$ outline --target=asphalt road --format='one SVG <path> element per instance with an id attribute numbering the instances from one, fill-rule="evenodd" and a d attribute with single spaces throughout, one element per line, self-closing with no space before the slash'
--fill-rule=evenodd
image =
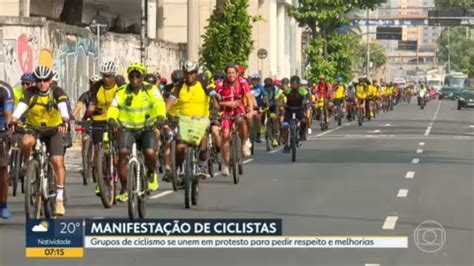
<path id="1" fill-rule="evenodd" d="M 230 179 L 219 176 L 201 183 L 199 206 L 185 210 L 182 192 L 170 193 L 171 185 L 161 182 L 159 189 L 148 203 L 148 218 L 282 218 L 285 235 L 391 235 L 408 236 L 410 247 L 403 249 L 118 249 L 86 250 L 85 258 L 64 260 L 24 259 L 25 235 L 22 197 L 10 198 L 9 205 L 14 215 L 13 220 L 0 220 L 0 266 L 21 265 L 223 265 L 474 265 L 473 203 L 474 149 L 474 110 L 456 110 L 455 101 L 430 101 L 423 111 L 414 104 L 401 104 L 392 112 L 385 113 L 360 127 L 353 123 L 344 122 L 340 128 L 331 123 L 329 131 L 322 132 L 314 128 L 313 133 L 298 151 L 296 163 L 290 163 L 290 155 L 281 152 L 267 153 L 260 146 L 254 157 L 245 166 L 245 173 L 239 185 L 234 185 Z M 126 205 L 122 204 L 106 210 L 95 195 L 93 186 L 83 186 L 78 173 L 79 158 L 69 158 L 67 162 L 68 173 L 67 177 L 68 197 L 67 218 L 127 217 Z M 446 235 L 446 244 L 437 253 L 426 253 L 417 248 L 414 242 L 414 230 L 421 222 L 433 220 L 443 225 Z M 388 223 L 387 217 L 395 218 L 395 223 Z"/>

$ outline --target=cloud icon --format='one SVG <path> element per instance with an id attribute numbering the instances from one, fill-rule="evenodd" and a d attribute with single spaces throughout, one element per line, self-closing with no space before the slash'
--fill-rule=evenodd
<path id="1" fill-rule="evenodd" d="M 32 229 L 32 232 L 47 232 L 48 230 L 49 224 L 47 222 L 43 222 L 39 224 L 34 226 Z"/>

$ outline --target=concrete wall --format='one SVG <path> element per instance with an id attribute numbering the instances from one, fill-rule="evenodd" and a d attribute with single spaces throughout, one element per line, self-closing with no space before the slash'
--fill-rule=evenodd
<path id="1" fill-rule="evenodd" d="M 91 75 L 97 73 L 97 46 L 96 37 L 85 29 L 47 21 L 43 18 L 0 17 L 0 79 L 18 86 L 21 73 L 30 72 L 39 64 L 51 66 L 58 71 L 60 79 L 59 84 L 63 87 L 74 102 L 83 90 L 87 89 L 88 79 Z M 101 60 L 111 60 L 117 63 L 120 74 L 126 74 L 126 68 L 129 64 L 140 60 L 139 37 L 135 35 L 108 34 L 101 38 Z M 161 41 L 159 42 L 152 42 L 148 45 L 146 63 L 151 71 L 159 70 L 162 75 L 169 77 L 173 69 L 178 68 L 182 55 L 182 48 L 176 44 Z"/>

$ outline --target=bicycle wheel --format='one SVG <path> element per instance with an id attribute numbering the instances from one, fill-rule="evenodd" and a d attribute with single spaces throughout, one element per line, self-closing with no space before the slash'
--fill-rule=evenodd
<path id="1" fill-rule="evenodd" d="M 208 158 L 207 162 L 208 168 L 208 172 L 211 178 L 214 177 L 215 174 L 214 169 L 214 165 L 216 162 L 216 153 L 214 148 L 211 144 L 211 147 L 208 148 Z M 210 140 L 212 139 L 210 138 L 209 138 Z"/>
<path id="2" fill-rule="evenodd" d="M 51 163 L 48 163 L 47 171 L 45 175 L 47 179 L 47 186 L 46 188 L 48 197 L 44 199 L 44 211 L 45 217 L 46 219 L 50 219 L 55 217 L 55 213 L 56 193 L 57 193 L 56 188 L 56 183 L 55 178 L 54 169 Z"/>
<path id="3" fill-rule="evenodd" d="M 40 171 L 39 162 L 33 159 L 29 161 L 28 166 L 26 173 L 25 180 L 25 192 L 24 196 L 25 198 L 24 202 L 26 219 L 37 219 L 41 218 L 42 208 L 43 204 L 42 203 L 43 197 L 42 199 L 40 184 L 39 180 L 40 176 Z"/>
<path id="4" fill-rule="evenodd" d="M 292 162 L 295 162 L 296 156 L 296 139 L 297 137 L 296 126 L 294 122 L 295 121 L 292 121 L 290 127 L 290 146 L 292 157 Z"/>
<path id="5" fill-rule="evenodd" d="M 83 171 L 82 169 L 83 185 L 88 185 L 89 181 L 91 178 L 92 175 L 93 177 L 95 182 L 97 178 L 96 178 L 92 172 L 91 161 L 92 153 L 93 149 L 92 140 L 90 136 L 88 136 L 84 142 L 83 144 L 82 157 Z"/>
<path id="6" fill-rule="evenodd" d="M 21 158 L 21 152 L 17 149 L 12 151 L 11 159 L 12 157 L 11 172 L 10 178 L 12 185 L 12 195 L 16 197 L 17 193 L 18 183 L 20 178 Z"/>
<path id="7" fill-rule="evenodd" d="M 185 200 L 185 206 L 186 208 L 190 208 L 191 203 L 191 199 L 192 181 L 194 177 L 193 174 L 193 149 L 189 146 L 186 151 L 185 164 L 184 186 Z"/>
<path id="8" fill-rule="evenodd" d="M 114 184 L 112 176 L 113 173 L 110 172 L 111 168 L 110 166 L 112 163 L 110 156 L 105 154 L 104 149 L 100 147 L 96 158 L 95 175 L 97 178 L 97 182 L 99 189 L 100 193 L 100 197 L 104 208 L 110 208 L 113 204 L 115 195 L 114 194 Z"/>
<path id="9" fill-rule="evenodd" d="M 267 152 L 271 150 L 272 148 L 272 143 L 273 133 L 272 135 L 273 130 L 273 126 L 271 120 L 272 119 L 267 119 L 266 129 L 265 138 L 266 144 L 266 148 Z"/>
<path id="10" fill-rule="evenodd" d="M 139 167 L 138 163 L 135 161 L 131 161 L 128 165 L 127 189 L 128 195 L 128 214 L 130 219 L 134 219 L 138 217 L 138 203 L 137 182 L 137 171 Z"/>
<path id="11" fill-rule="evenodd" d="M 178 177 L 176 161 L 176 141 L 174 138 L 171 142 L 170 151 L 171 166 L 172 182 L 172 186 L 174 191 L 177 191 L 179 187 L 178 186 Z"/>
<path id="12" fill-rule="evenodd" d="M 148 183 L 147 179 L 147 175 L 145 174 L 145 170 L 146 168 L 143 162 L 143 160 L 141 160 L 141 169 L 139 177 L 139 181 L 141 185 L 139 186 L 141 189 L 138 194 L 138 212 L 139 218 L 145 218 L 146 216 L 146 207 L 147 195 L 149 194 L 147 190 L 147 183 Z"/>
<path id="13" fill-rule="evenodd" d="M 239 182 L 239 156 L 239 152 L 238 148 L 239 143 L 238 142 L 238 138 L 237 134 L 233 134 L 232 136 L 231 145 L 231 167 L 234 184 L 238 184 Z"/>
<path id="14" fill-rule="evenodd" d="M 199 178 L 195 177 L 192 180 L 191 200 L 192 204 L 193 205 L 197 205 L 199 197 Z"/>

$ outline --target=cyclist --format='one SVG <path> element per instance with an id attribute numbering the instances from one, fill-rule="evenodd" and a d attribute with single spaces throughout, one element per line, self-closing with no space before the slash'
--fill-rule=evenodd
<path id="1" fill-rule="evenodd" d="M 19 87 L 13 88 L 14 106 L 17 106 L 20 101 L 24 96 L 25 91 L 29 89 L 30 87 L 34 85 L 35 79 L 33 73 L 25 73 L 20 77 L 21 83 L 21 87 Z"/>
<path id="2" fill-rule="evenodd" d="M 359 78 L 358 83 L 356 86 L 355 91 L 355 93 L 357 105 L 356 104 L 357 107 L 361 106 L 362 108 L 363 115 L 361 116 L 365 117 L 366 111 L 365 104 L 367 97 L 367 85 L 364 80 L 363 78 Z"/>
<path id="3" fill-rule="evenodd" d="M 367 119 L 374 118 L 375 116 L 374 111 L 375 113 L 375 108 L 374 103 L 376 102 L 377 92 L 377 81 L 375 80 L 374 79 L 372 83 L 368 82 L 367 83 L 367 89 L 366 108 Z"/>
<path id="4" fill-rule="evenodd" d="M 296 119 L 301 122 L 300 131 L 300 139 L 304 139 L 304 134 L 305 136 L 307 122 L 304 113 L 304 102 L 307 97 L 309 97 L 309 93 L 307 89 L 301 86 L 301 81 L 299 77 L 295 75 L 290 78 L 290 87 L 285 92 L 286 98 L 287 98 L 285 114 L 285 119 L 282 128 L 283 142 L 284 146 L 283 153 L 290 153 L 290 148 L 288 145 L 288 135 L 289 123 L 292 118 L 292 115 L 296 108 L 298 109 L 296 112 Z"/>
<path id="5" fill-rule="evenodd" d="M 0 111 L 0 175 L 0 217 L 4 219 L 9 219 L 12 215 L 9 211 L 7 207 L 8 191 L 8 176 L 9 155 L 10 139 L 7 130 L 6 126 L 10 121 L 12 115 L 13 107 L 13 95 L 11 86 L 5 82 L 0 80 L 0 102 L 1 106 Z"/>
<path id="6" fill-rule="evenodd" d="M 166 101 L 170 95 L 173 88 L 177 86 L 181 86 L 178 84 L 182 84 L 184 81 L 184 72 L 180 69 L 176 69 L 178 70 L 174 70 L 171 75 L 171 83 L 168 84 L 163 88 L 162 93 L 163 97 L 165 100 Z"/>
<path id="7" fill-rule="evenodd" d="M 247 124 L 243 118 L 245 115 L 245 109 L 242 101 L 246 99 L 249 110 L 253 110 L 252 94 L 250 91 L 247 81 L 238 75 L 238 66 L 234 64 L 230 64 L 225 67 L 226 78 L 224 81 L 217 84 L 216 91 L 220 96 L 221 100 L 219 104 L 224 115 L 221 122 L 222 132 L 222 145 L 221 149 L 223 153 L 224 163 L 225 165 L 222 172 L 223 176 L 229 176 L 230 154 L 230 140 L 232 127 L 233 125 L 232 118 L 238 118 L 236 122 L 238 125 L 242 146 L 242 152 L 245 158 L 246 157 L 250 156 L 250 148 L 245 144 L 248 136 L 248 131 Z"/>
<path id="8" fill-rule="evenodd" d="M 38 66 L 34 71 L 34 75 L 36 79 L 36 85 L 30 88 L 25 94 L 24 98 L 20 101 L 13 114 L 11 124 L 17 124 L 22 115 L 26 112 L 26 123 L 34 127 L 41 128 L 38 137 L 47 144 L 47 148 L 50 155 L 55 174 L 56 184 L 56 205 L 55 214 L 61 216 L 65 214 L 63 199 L 65 180 L 64 155 L 64 136 L 68 130 L 69 114 L 67 104 L 67 97 L 63 89 L 54 85 L 52 80 L 54 73 L 49 67 L 43 66 Z M 36 141 L 35 137 L 31 134 L 24 134 L 22 141 L 22 152 L 25 162 L 29 159 L 30 153 Z"/>
<path id="9" fill-rule="evenodd" d="M 172 116 L 203 117 L 209 117 L 210 97 L 215 95 L 216 93 L 212 86 L 209 86 L 208 76 L 207 74 L 199 75 L 200 79 L 198 77 L 198 71 L 199 67 L 196 62 L 187 61 L 183 66 L 183 71 L 185 76 L 183 84 L 182 82 L 172 89 L 171 94 L 166 103 L 166 108 Z M 201 176 L 207 177 L 207 137 L 204 137 L 202 141 L 201 141 L 198 166 L 198 171 Z M 184 160 L 184 155 L 188 144 L 178 141 L 176 148 L 176 164 L 181 165 Z M 171 169 L 170 146 L 167 142 L 166 153 L 167 154 L 165 163 L 166 181 L 170 180 Z"/>
<path id="10" fill-rule="evenodd" d="M 152 85 L 157 85 L 158 80 L 157 80 L 156 76 L 150 73 L 149 73 L 145 75 L 144 80 L 146 82 Z"/>
<path id="11" fill-rule="evenodd" d="M 278 107 L 282 105 L 283 90 L 281 90 L 276 86 L 274 84 L 272 78 L 266 78 L 264 82 L 265 96 L 264 98 L 265 104 L 268 108 L 268 112 L 267 113 L 268 117 L 271 121 L 273 126 L 273 134 L 274 138 L 272 140 L 272 146 L 277 148 L 278 144 L 278 139 L 275 137 L 278 135 L 278 131 L 280 127 L 278 126 L 279 122 L 278 117 Z"/>
<path id="12" fill-rule="evenodd" d="M 128 158 L 132 149 L 134 141 L 143 153 L 147 170 L 147 175 L 148 179 L 147 186 L 148 190 L 153 191 L 157 190 L 159 185 L 156 170 L 157 159 L 155 150 L 156 146 L 155 130 L 152 126 L 158 124 L 164 117 L 166 113 L 165 106 L 163 99 L 158 88 L 154 85 L 149 84 L 143 81 L 146 71 L 146 67 L 140 63 L 132 63 L 127 69 L 129 84 L 123 86 L 117 91 L 107 112 L 107 119 L 112 128 L 121 127 L 119 139 L 119 177 L 121 181 L 121 190 L 119 195 L 115 199 L 120 202 L 127 201 L 128 197 L 127 188 Z"/>
<path id="13" fill-rule="evenodd" d="M 317 86 L 316 87 L 315 95 L 317 95 L 317 99 L 320 101 L 322 100 L 324 105 L 324 109 L 323 107 L 325 118 L 325 123 L 328 124 L 329 120 L 329 110 L 328 105 L 332 95 L 331 94 L 331 89 L 330 84 L 327 83 L 326 80 L 325 76 L 321 74 L 319 77 L 319 82 Z"/>
<path id="14" fill-rule="evenodd" d="M 256 119 L 256 125 L 257 137 L 256 141 L 257 143 L 261 143 L 262 142 L 261 137 L 262 115 L 262 111 L 264 106 L 264 100 L 265 92 L 264 87 L 261 83 L 261 78 L 259 74 L 254 74 L 249 77 L 251 93 L 252 93 L 255 99 L 254 106 L 255 111 L 256 109 L 256 113 L 254 119 Z M 273 85 L 273 82 L 270 78 L 270 81 Z M 264 82 L 268 82 L 267 78 Z"/>
<path id="15" fill-rule="evenodd" d="M 346 97 L 346 89 L 343 83 L 343 81 L 344 81 L 342 77 L 338 77 L 336 80 L 336 83 L 334 83 L 333 88 L 334 93 L 333 100 L 334 104 L 336 107 L 337 108 L 341 108 L 342 112 L 345 110 L 345 104 L 344 100 Z"/>

